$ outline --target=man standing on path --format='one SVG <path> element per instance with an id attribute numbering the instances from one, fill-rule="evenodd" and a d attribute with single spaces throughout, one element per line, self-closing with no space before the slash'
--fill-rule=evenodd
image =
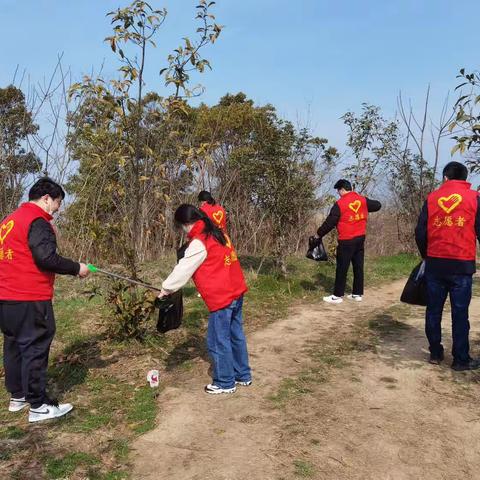
<path id="1" fill-rule="evenodd" d="M 429 195 L 421 211 L 415 233 L 417 244 L 421 255 L 425 260 L 425 275 L 427 291 L 427 300 L 425 329 L 429 344 L 430 356 L 430 363 L 439 364 L 444 358 L 444 350 L 441 340 L 441 322 L 443 309 L 447 296 L 450 295 L 452 321 L 453 357 L 452 369 L 459 371 L 476 369 L 480 367 L 480 362 L 471 358 L 469 354 L 469 306 L 472 294 L 472 276 L 476 269 L 476 242 L 480 237 L 480 198 L 477 191 L 471 189 L 471 184 L 467 182 L 468 170 L 464 165 L 458 162 L 449 162 L 443 170 L 444 183 L 440 187 Z"/>
<path id="2" fill-rule="evenodd" d="M 29 202 L 24 203 L 15 211 L 4 219 L 0 225 L 0 328 L 4 336 L 4 364 L 6 389 L 11 395 L 9 411 L 18 412 L 30 404 L 29 421 L 36 422 L 63 416 L 73 408 L 71 404 L 59 404 L 46 396 L 46 376 L 50 346 L 55 333 L 55 322 L 52 302 L 55 274 L 66 274 L 83 277 L 87 276 L 89 272 L 85 264 L 78 263 L 58 255 L 55 232 L 51 224 L 52 216 L 59 209 L 65 194 L 61 186 L 46 177 L 36 182 L 29 192 Z"/>
<path id="3" fill-rule="evenodd" d="M 379 201 L 369 199 L 354 192 L 349 181 L 341 178 L 334 186 L 341 198 L 334 205 L 324 223 L 319 227 L 317 234 L 320 239 L 336 227 L 338 232 L 338 243 L 336 257 L 336 271 L 334 291 L 332 295 L 322 298 L 325 302 L 337 304 L 343 302 L 343 297 L 345 293 L 346 279 L 350 263 L 352 263 L 354 279 L 352 293 L 348 298 L 357 301 L 362 301 L 364 288 L 364 247 L 368 215 L 369 212 L 380 211 L 381 205 Z"/>

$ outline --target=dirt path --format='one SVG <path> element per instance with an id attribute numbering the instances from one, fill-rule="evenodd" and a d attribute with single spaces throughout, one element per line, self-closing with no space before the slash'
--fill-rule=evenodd
<path id="1" fill-rule="evenodd" d="M 248 339 L 255 384 L 251 387 L 238 389 L 232 396 L 213 397 L 203 393 L 203 386 L 208 380 L 208 364 L 199 360 L 186 379 L 175 387 L 168 387 L 158 398 L 162 405 L 157 428 L 139 439 L 134 446 L 134 479 L 238 480 L 242 479 L 283 480 L 298 478 L 387 480 L 480 478 L 480 409 L 476 400 L 480 393 L 477 374 L 467 373 L 453 374 L 447 364 L 440 367 L 427 364 L 421 309 L 395 309 L 404 281 L 399 281 L 367 294 L 363 304 L 344 302 L 340 307 L 322 304 L 299 308 L 287 318 L 251 335 Z M 363 329 L 369 322 L 377 331 L 375 348 L 358 348 L 347 354 L 338 350 L 344 361 L 335 366 L 337 355 L 322 358 L 323 364 L 313 355 L 324 343 L 341 345 L 344 339 L 359 332 L 359 317 Z M 473 339 L 477 338 L 480 301 L 477 297 L 471 306 Z M 308 389 L 289 388 L 284 379 L 296 379 Z M 445 328 L 445 346 L 450 347 L 449 328 Z M 473 353 L 478 353 L 478 347 L 473 340 Z"/>

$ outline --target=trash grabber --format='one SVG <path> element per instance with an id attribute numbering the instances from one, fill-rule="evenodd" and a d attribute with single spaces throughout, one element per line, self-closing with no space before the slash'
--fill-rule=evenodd
<path id="1" fill-rule="evenodd" d="M 95 266 L 91 264 L 87 264 L 88 270 L 93 273 L 101 273 L 110 277 L 128 282 L 148 289 L 153 290 L 160 292 L 163 291 L 159 288 L 151 285 L 147 283 L 143 282 L 124 276 L 114 273 L 106 271 Z"/>

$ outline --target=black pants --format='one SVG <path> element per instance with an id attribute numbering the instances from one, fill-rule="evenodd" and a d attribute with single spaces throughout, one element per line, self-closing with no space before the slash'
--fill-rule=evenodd
<path id="1" fill-rule="evenodd" d="M 363 295 L 364 285 L 364 249 L 365 237 L 361 236 L 348 240 L 342 240 L 338 242 L 336 261 L 336 273 L 334 291 L 334 295 L 338 297 L 343 297 L 345 293 L 346 281 L 348 270 L 351 262 L 353 269 L 353 286 L 352 293 L 355 295 Z"/>
<path id="2" fill-rule="evenodd" d="M 35 408 L 40 406 L 44 403 L 46 386 L 46 376 L 50 346 L 55 333 L 55 320 L 51 301 L 38 301 L 26 302 L 0 301 L 0 328 L 4 335 L 4 355 L 5 385 L 8 392 L 15 398 L 20 398 L 25 396 L 27 401 Z"/>

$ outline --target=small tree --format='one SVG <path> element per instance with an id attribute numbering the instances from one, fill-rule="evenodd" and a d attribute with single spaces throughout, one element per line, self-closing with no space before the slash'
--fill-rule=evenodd
<path id="1" fill-rule="evenodd" d="M 26 143 L 27 138 L 36 133 L 39 127 L 33 122 L 31 113 L 26 106 L 25 97 L 22 91 L 11 85 L 5 88 L 0 88 L 0 218 L 2 218 L 17 206 L 24 192 L 24 182 L 28 175 L 39 172 L 41 168 L 41 163 L 37 156 L 29 149 Z"/>
<path id="2" fill-rule="evenodd" d="M 108 248 L 117 248 L 128 265 L 132 276 L 137 276 L 138 262 L 144 259 L 146 250 L 151 234 L 151 198 L 167 200 L 164 178 L 165 170 L 165 151 L 157 149 L 158 143 L 152 134 L 151 123 L 167 122 L 179 112 L 188 115 L 188 109 L 183 99 L 199 91 L 189 89 L 190 74 L 194 70 L 202 73 L 210 64 L 200 56 L 200 50 L 217 39 L 222 28 L 213 22 L 214 16 L 209 12 L 214 2 L 200 1 L 196 8 L 196 17 L 200 24 L 197 42 L 184 37 L 182 45 L 169 55 L 166 68 L 159 70 L 167 86 L 174 85 L 174 94 L 164 99 L 155 93 L 145 93 L 144 73 L 147 60 L 148 47 L 155 47 L 155 38 L 167 15 L 166 9 L 154 10 L 147 2 L 136 0 L 127 7 L 108 13 L 112 19 L 113 34 L 106 39 L 120 62 L 119 72 L 122 78 L 111 80 L 85 78 L 83 82 L 72 85 L 71 92 L 79 98 L 80 106 L 77 114 L 71 117 L 74 127 L 70 137 L 70 144 L 74 158 L 80 161 L 79 174 L 72 179 L 71 190 L 81 203 L 98 205 L 101 197 L 103 204 L 108 203 L 99 216 L 112 212 L 111 221 L 105 223 L 109 230 L 100 233 L 105 239 L 114 241 Z M 94 228 L 87 233 L 97 239 L 103 223 L 95 214 L 90 222 Z"/>
<path id="3" fill-rule="evenodd" d="M 450 131 L 454 133 L 453 139 L 457 142 L 452 151 L 452 155 L 458 151 L 463 154 L 467 154 L 467 162 L 470 166 L 472 171 L 476 172 L 480 172 L 480 72 L 467 73 L 462 67 L 458 76 L 462 81 L 455 89 L 468 88 L 468 92 L 461 94 L 455 105 L 456 114 L 455 118 L 450 125 Z"/>
<path id="4" fill-rule="evenodd" d="M 343 171 L 347 178 L 351 179 L 354 187 L 359 193 L 367 193 L 371 187 L 377 183 L 380 172 L 384 171 L 384 166 L 392 157 L 392 152 L 397 148 L 398 134 L 398 126 L 396 121 L 388 121 L 381 115 L 379 107 L 363 103 L 362 112 L 359 116 L 352 112 L 347 112 L 342 118 L 348 129 L 347 145 L 351 151 L 352 157 L 350 163 Z"/>

